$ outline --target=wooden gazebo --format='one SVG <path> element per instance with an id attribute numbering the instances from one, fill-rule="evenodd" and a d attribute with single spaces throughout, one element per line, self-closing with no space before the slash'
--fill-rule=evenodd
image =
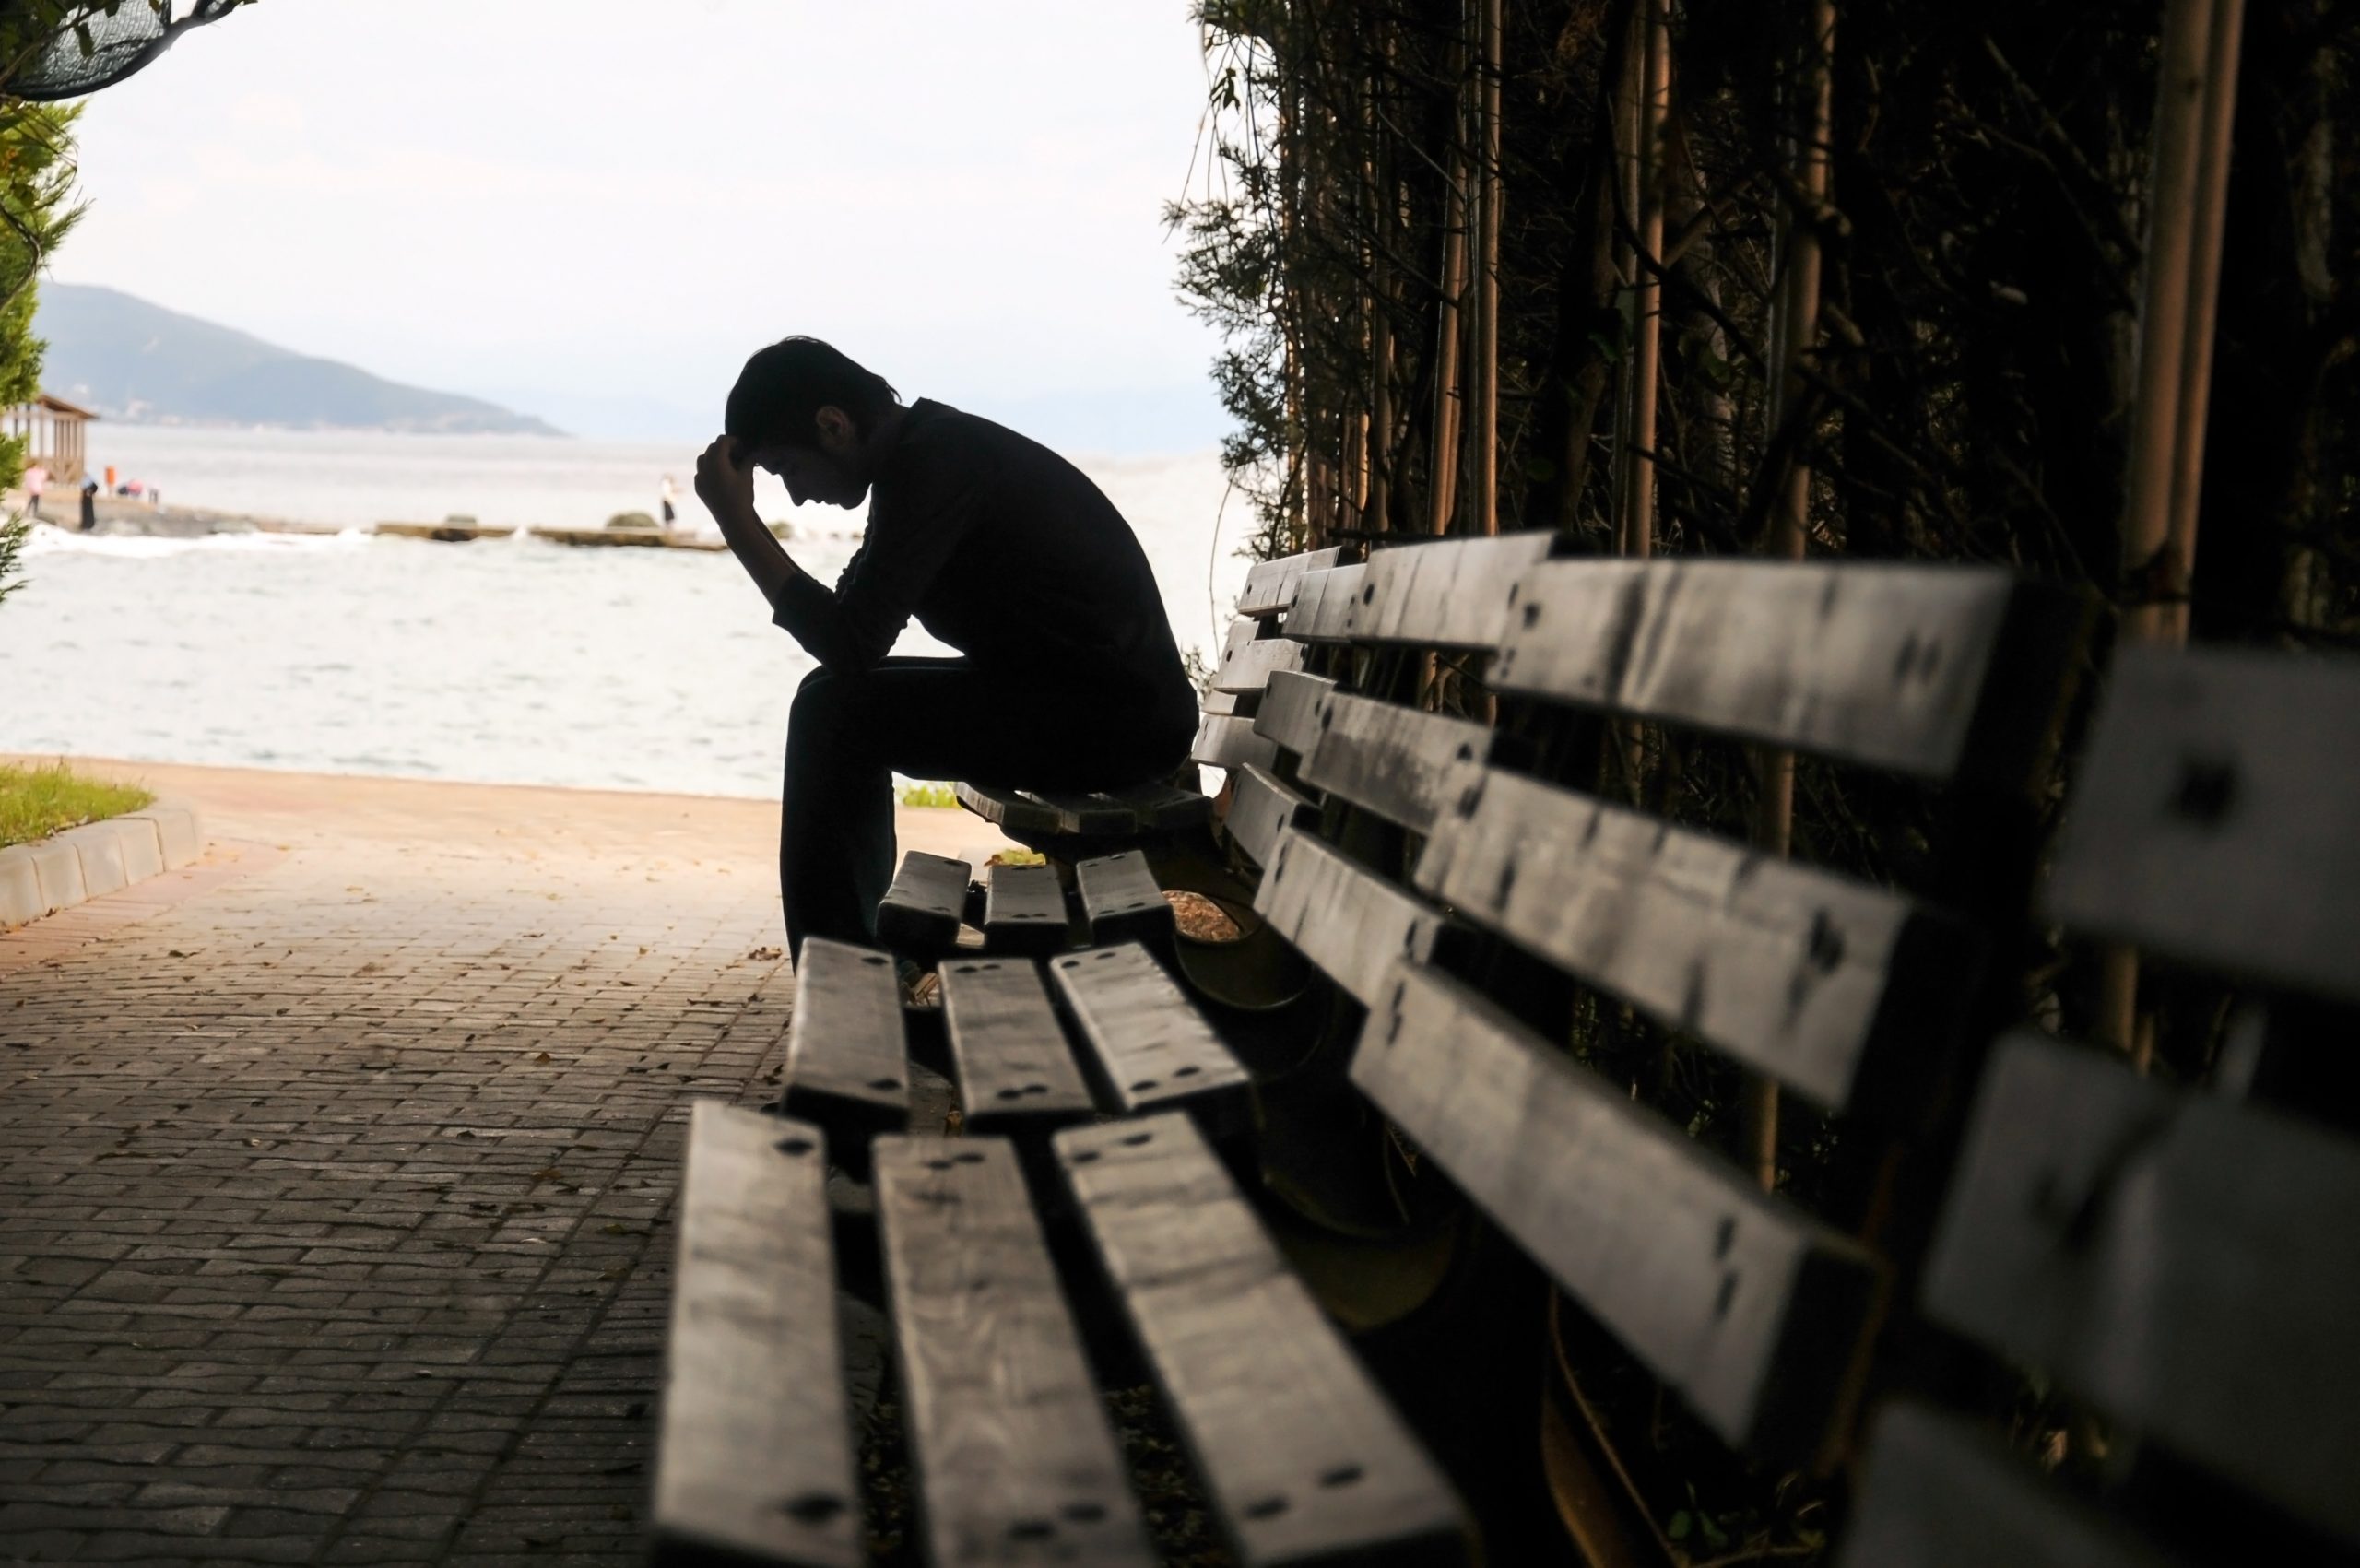
<path id="1" fill-rule="evenodd" d="M 100 417 L 92 411 L 42 391 L 34 401 L 9 408 L 5 415 L 7 434 L 26 439 L 26 466 L 39 465 L 46 470 L 51 484 L 62 488 L 79 485 L 85 475 L 85 423 Z"/>

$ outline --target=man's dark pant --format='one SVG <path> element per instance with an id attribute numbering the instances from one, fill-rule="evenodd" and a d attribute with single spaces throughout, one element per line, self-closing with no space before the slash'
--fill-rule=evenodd
<path id="1" fill-rule="evenodd" d="M 815 672 L 804 680 L 792 708 L 787 739 L 780 855 L 782 898 L 790 947 L 798 961 L 804 939 L 813 935 L 862 942 L 873 939 L 876 905 L 889 886 L 895 865 L 893 774 L 1051 791 L 1107 790 L 1168 774 L 1184 760 L 1193 735 L 1196 712 L 1185 684 L 1161 694 L 1073 676 L 1009 675 L 955 658 L 889 658 L 869 673 Z"/>

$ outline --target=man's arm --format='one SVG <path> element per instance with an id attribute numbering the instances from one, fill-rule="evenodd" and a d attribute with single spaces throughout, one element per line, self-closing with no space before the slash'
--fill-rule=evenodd
<path id="1" fill-rule="evenodd" d="M 695 485 L 697 494 L 715 519 L 731 551 L 776 612 L 796 580 L 807 576 L 755 513 L 752 496 L 752 470 L 737 464 L 734 439 L 725 436 L 717 438 L 699 459 Z"/>

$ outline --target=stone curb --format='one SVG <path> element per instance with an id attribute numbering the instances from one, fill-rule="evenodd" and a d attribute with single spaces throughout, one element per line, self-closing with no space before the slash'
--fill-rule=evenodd
<path id="1" fill-rule="evenodd" d="M 0 929 L 10 928 L 192 863 L 203 855 L 205 840 L 201 817 L 192 803 L 160 800 L 141 810 L 69 830 L 37 843 L 0 849 Z"/>

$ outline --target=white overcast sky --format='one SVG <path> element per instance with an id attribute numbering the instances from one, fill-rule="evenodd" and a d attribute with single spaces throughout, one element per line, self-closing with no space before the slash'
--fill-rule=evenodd
<path id="1" fill-rule="evenodd" d="M 1223 425 L 1206 375 L 1214 338 L 1173 297 L 1174 253 L 1159 214 L 1186 177 L 1205 99 L 1204 70 L 1186 0 L 265 0 L 182 41 L 143 74 L 90 99 L 80 132 L 88 218 L 54 261 L 57 278 L 102 285 L 406 382 L 492 397 L 587 434 L 681 436 L 709 431 L 745 354 L 788 331 L 820 334 L 888 376 L 906 396 L 937 395 L 1076 449 L 1174 452 L 1210 445 Z"/>

